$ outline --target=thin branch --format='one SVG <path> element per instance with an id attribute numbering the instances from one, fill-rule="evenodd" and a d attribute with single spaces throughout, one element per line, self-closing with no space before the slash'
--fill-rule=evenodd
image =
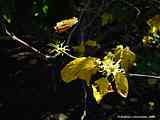
<path id="1" fill-rule="evenodd" d="M 141 13 L 140 9 L 133 4 L 126 1 L 122 0 L 122 2 L 127 4 L 129 6 L 134 8 L 135 10 L 136 8 L 137 13 L 136 17 L 138 17 Z"/>
<path id="2" fill-rule="evenodd" d="M 27 43 L 20 39 L 14 35 L 13 35 L 9 32 L 8 31 L 6 28 L 5 26 L 5 28 L 6 34 L 10 36 L 13 40 L 17 41 L 22 44 L 29 48 L 35 52 L 39 54 L 45 58 L 47 59 L 51 59 L 56 58 L 58 54 L 54 55 L 55 56 L 46 55 L 42 53 L 37 49 L 31 46 Z M 70 57 L 75 59 L 76 58 L 78 57 L 75 57 L 66 52 L 61 51 L 64 53 L 64 54 Z"/>
<path id="3" fill-rule="evenodd" d="M 70 54 L 64 51 L 63 52 L 63 53 L 70 57 L 76 59 L 74 58 L 79 58 L 74 56 L 73 56 Z"/>
<path id="4" fill-rule="evenodd" d="M 12 39 L 17 41 L 29 48 L 33 50 L 35 52 L 45 57 L 46 57 L 46 55 L 42 53 L 38 50 L 35 48 L 31 46 L 27 43 L 23 41 L 14 35 L 11 34 L 11 32 L 10 34 L 6 28 L 5 27 L 6 34 L 10 36 Z"/>
<path id="5" fill-rule="evenodd" d="M 79 24 L 77 24 L 81 21 L 79 21 L 74 27 L 70 33 L 67 39 L 67 43 L 66 44 L 68 45 L 71 39 L 73 32 L 75 31 Z M 80 17 L 79 20 L 81 19 Z"/>
<path id="6" fill-rule="evenodd" d="M 86 10 L 90 2 L 90 0 L 88 0 L 87 4 L 85 5 L 84 10 L 82 10 L 80 14 L 78 23 L 76 24 L 70 33 L 67 39 L 67 43 L 66 44 L 68 45 L 71 39 L 73 33 L 76 29 L 80 23 L 81 20 L 84 14 L 85 10 L 85 8 Z"/>
<path id="7" fill-rule="evenodd" d="M 134 74 L 130 73 L 126 75 L 129 75 L 127 76 L 134 77 L 145 77 L 149 78 L 160 79 L 160 76 L 147 75 L 143 74 Z"/>

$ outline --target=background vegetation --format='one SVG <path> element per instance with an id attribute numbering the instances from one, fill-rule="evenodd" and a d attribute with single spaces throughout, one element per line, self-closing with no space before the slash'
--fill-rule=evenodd
<path id="1" fill-rule="evenodd" d="M 10 119 L 22 119 L 26 120 L 45 119 L 58 120 L 60 116 L 64 118 L 67 116 L 69 120 L 79 120 L 82 114 L 82 102 L 83 94 L 80 80 L 75 81 L 70 84 L 66 84 L 60 80 L 60 70 L 72 59 L 66 56 L 58 56 L 54 59 L 50 59 L 47 61 L 40 55 L 36 53 L 7 36 L 4 27 L 4 23 L 8 30 L 32 46 L 33 46 L 45 54 L 49 54 L 48 49 L 48 43 L 67 40 L 67 38 L 71 33 L 73 29 L 69 29 L 67 32 L 61 33 L 55 32 L 54 27 L 58 21 L 76 16 L 80 20 L 70 39 L 70 44 L 74 49 L 69 52 L 76 56 L 92 56 L 101 58 L 104 57 L 106 50 L 112 50 L 117 45 L 122 44 L 129 47 L 136 55 L 136 65 L 128 72 L 133 73 L 144 74 L 158 76 L 160 71 L 160 57 L 159 42 L 159 38 L 157 38 L 155 43 L 144 46 L 143 41 L 144 36 L 150 35 L 149 30 L 150 27 L 147 21 L 160 13 L 160 2 L 157 0 L 105 0 L 64 0 L 2 0 L 0 2 L 0 15 L 1 19 L 0 36 L 0 52 L 1 56 L 0 63 L 0 111 L 2 114 L 1 118 Z M 128 77 L 129 87 L 129 94 L 126 100 L 115 93 L 107 94 L 98 106 L 91 92 L 87 90 L 89 95 L 87 99 L 87 120 L 109 120 L 116 119 L 117 115 L 141 115 L 155 115 L 157 119 L 159 116 L 160 106 L 160 80 L 146 77 Z M 96 46 L 88 45 L 85 46 L 82 44 L 88 40 L 96 41 Z M 160 35 L 158 31 L 156 35 Z"/>

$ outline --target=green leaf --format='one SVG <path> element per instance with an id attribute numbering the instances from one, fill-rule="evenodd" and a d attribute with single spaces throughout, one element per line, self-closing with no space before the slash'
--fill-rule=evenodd
<path id="1" fill-rule="evenodd" d="M 46 16 L 48 11 L 48 6 L 46 5 L 44 5 L 42 9 L 43 12 Z"/>

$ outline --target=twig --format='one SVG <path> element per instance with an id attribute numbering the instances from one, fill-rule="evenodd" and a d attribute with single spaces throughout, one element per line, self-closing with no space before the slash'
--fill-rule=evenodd
<path id="1" fill-rule="evenodd" d="M 37 49 L 31 46 L 27 43 L 20 39 L 14 35 L 13 35 L 9 32 L 8 31 L 6 28 L 5 26 L 5 28 L 6 34 L 10 36 L 12 39 L 17 41 L 29 48 L 35 52 L 41 55 L 42 56 L 47 59 L 51 59 L 52 57 L 52 59 L 57 57 L 57 54 L 53 56 L 47 55 L 46 55 L 42 53 Z M 76 58 L 78 57 L 75 57 L 66 52 L 61 51 L 63 52 L 63 53 L 70 57 L 75 59 Z"/>
<path id="2" fill-rule="evenodd" d="M 136 8 L 137 13 L 136 17 L 138 17 L 141 13 L 140 9 L 133 4 L 126 1 L 122 0 L 122 2 L 127 4 L 129 6 L 134 8 L 135 10 Z"/>
<path id="3" fill-rule="evenodd" d="M 145 77 L 149 78 L 160 79 L 160 76 L 147 75 L 143 74 L 134 74 L 130 73 L 126 75 L 129 75 L 127 76 L 134 77 Z"/>
<path id="4" fill-rule="evenodd" d="M 90 0 L 88 0 L 87 4 L 85 5 L 84 10 L 82 10 L 80 14 L 78 23 L 76 24 L 70 33 L 67 39 L 67 43 L 66 44 L 68 45 L 71 39 L 73 33 L 76 29 L 80 23 L 81 20 L 84 14 L 85 10 L 85 8 L 86 10 L 90 2 Z"/>
<path id="5" fill-rule="evenodd" d="M 73 32 L 75 31 L 79 24 L 78 25 L 79 21 L 74 27 L 70 33 L 67 39 L 67 43 L 66 44 L 68 45 L 71 39 Z M 80 17 L 79 20 L 81 19 Z"/>
<path id="6" fill-rule="evenodd" d="M 72 56 L 71 54 L 70 54 L 64 51 L 63 52 L 63 53 L 70 57 L 74 59 L 77 58 L 79 57 Z"/>
<path id="7" fill-rule="evenodd" d="M 27 43 L 23 41 L 14 35 L 11 35 L 11 32 L 10 34 L 6 28 L 5 27 L 6 34 L 10 36 L 12 39 L 17 41 L 31 49 L 35 52 L 45 57 L 46 57 L 46 55 L 42 53 L 38 50 L 35 48 L 31 46 Z"/>

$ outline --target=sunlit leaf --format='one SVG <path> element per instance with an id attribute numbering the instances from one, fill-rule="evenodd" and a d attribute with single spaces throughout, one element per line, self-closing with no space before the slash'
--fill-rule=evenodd
<path id="1" fill-rule="evenodd" d="M 123 47 L 121 44 L 120 46 L 118 46 L 115 50 L 115 61 L 121 60 L 121 63 L 122 67 L 126 70 L 124 71 L 128 71 L 129 67 L 135 62 L 136 56 L 128 47 L 124 48 Z"/>
<path id="2" fill-rule="evenodd" d="M 129 67 L 135 62 L 136 56 L 127 46 L 123 51 L 123 53 L 121 55 L 121 62 L 126 72 L 127 70 L 128 72 Z"/>
<path id="3" fill-rule="evenodd" d="M 128 81 L 126 77 L 123 73 L 120 72 L 118 73 L 114 76 L 115 80 L 115 83 L 117 91 L 122 97 L 127 97 L 128 93 Z"/>
<path id="4" fill-rule="evenodd" d="M 101 101 L 103 97 L 100 93 L 100 91 L 99 93 L 94 85 L 92 85 L 93 93 L 93 95 L 97 103 L 101 103 L 99 102 Z"/>
<path id="5" fill-rule="evenodd" d="M 108 52 L 106 56 L 103 58 L 103 62 L 106 64 L 111 64 L 112 63 L 114 58 L 114 54 L 110 52 Z"/>
<path id="6" fill-rule="evenodd" d="M 135 62 L 135 58 L 136 58 L 135 54 L 131 51 L 130 50 L 127 46 L 123 51 L 122 55 L 121 56 L 121 63 L 122 63 L 125 70 L 126 71 L 128 71 L 128 68 Z"/>
<path id="7" fill-rule="evenodd" d="M 58 22 L 54 28 L 56 31 L 57 32 L 64 32 L 70 28 L 78 22 L 78 18 L 74 17 L 72 17 L 72 18 L 60 21 L 61 22 Z"/>
<path id="8" fill-rule="evenodd" d="M 110 84 L 106 78 L 101 78 L 97 80 L 96 80 L 92 86 L 93 92 L 94 97 L 98 104 L 99 102 L 100 104 L 101 99 L 102 101 L 103 96 L 110 92 L 114 92 L 113 91 L 111 83 Z"/>
<path id="9" fill-rule="evenodd" d="M 123 51 L 124 47 L 123 49 L 123 45 L 119 45 L 115 48 L 114 53 L 115 57 L 115 61 L 118 61 L 120 58 L 121 60 L 121 58 Z"/>
<path id="10" fill-rule="evenodd" d="M 77 58 L 74 60 L 70 62 L 61 70 L 61 74 L 62 80 L 63 80 L 68 83 L 68 82 L 72 82 L 70 81 L 75 80 L 79 78 L 79 79 L 86 80 L 88 83 L 91 79 L 91 76 L 97 72 L 96 65 L 96 59 L 92 57 L 80 57 L 82 58 Z"/>

